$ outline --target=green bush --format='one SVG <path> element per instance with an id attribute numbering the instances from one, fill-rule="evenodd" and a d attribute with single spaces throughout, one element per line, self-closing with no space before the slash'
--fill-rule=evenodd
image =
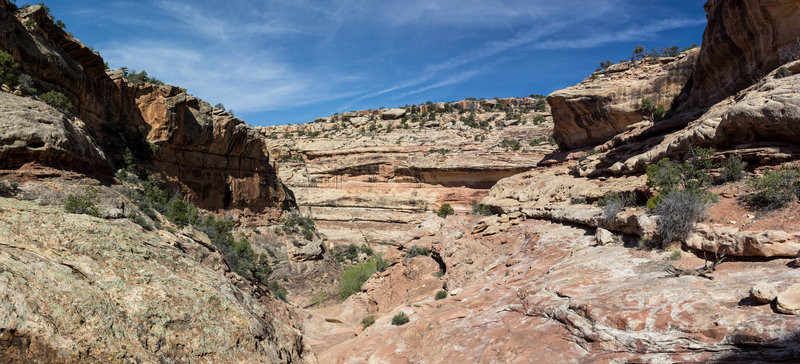
<path id="1" fill-rule="evenodd" d="M 741 179 L 746 164 L 739 155 L 734 155 L 734 156 L 727 158 L 722 162 L 721 167 L 719 181 L 724 183 L 725 182 L 736 181 Z"/>
<path id="2" fill-rule="evenodd" d="M 441 290 L 437 292 L 435 296 L 435 300 L 441 300 L 447 298 L 448 294 L 447 291 L 443 290 Z"/>
<path id="3" fill-rule="evenodd" d="M 408 316 L 403 312 L 401 312 L 392 317 L 392 325 L 399 326 L 403 325 L 409 322 L 410 320 Z"/>
<path id="4" fill-rule="evenodd" d="M 649 97 L 645 97 L 641 99 L 640 103 L 640 107 L 639 109 L 644 116 L 648 117 L 652 117 L 652 116 L 656 109 L 656 107 L 652 100 Z"/>
<path id="5" fill-rule="evenodd" d="M 198 220 L 198 211 L 195 206 L 180 199 L 171 199 L 167 205 L 166 212 L 166 218 L 179 227 L 182 227 L 193 224 Z"/>
<path id="6" fill-rule="evenodd" d="M 505 139 L 501 142 L 501 146 L 507 149 L 510 149 L 515 151 L 520 149 L 521 148 L 521 144 L 518 140 L 514 139 Z"/>
<path id="7" fill-rule="evenodd" d="M 72 194 L 68 195 L 64 206 L 66 211 L 70 213 L 81 214 L 85 214 L 97 217 L 101 216 L 95 204 L 100 202 L 97 189 L 90 187 L 85 187 L 82 192 L 76 195 Z"/>
<path id="8" fill-rule="evenodd" d="M 414 245 L 407 250 L 406 253 L 405 259 L 410 259 L 417 256 L 427 256 L 430 254 L 430 250 L 428 248 L 416 245 Z"/>
<path id="9" fill-rule="evenodd" d="M 542 112 L 546 111 L 547 104 L 545 99 L 543 98 L 539 98 L 533 107 L 533 110 L 537 112 Z"/>
<path id="10" fill-rule="evenodd" d="M 364 330 L 375 323 L 375 316 L 373 315 L 368 315 L 363 318 L 361 322 L 362 324 L 362 330 Z"/>
<path id="11" fill-rule="evenodd" d="M 299 233 L 307 240 L 312 240 L 314 236 L 316 229 L 314 220 L 309 217 L 298 216 L 294 216 L 285 220 L 283 226 L 283 230 L 286 234 L 290 234 Z"/>
<path id="12" fill-rule="evenodd" d="M 792 71 L 785 67 L 781 67 L 776 71 L 775 76 L 775 78 L 782 78 L 790 76 L 792 76 Z"/>
<path id="13" fill-rule="evenodd" d="M 389 265 L 381 256 L 369 258 L 366 262 L 346 268 L 340 277 L 339 286 L 339 295 L 342 300 L 344 300 L 351 295 L 360 291 L 364 283 L 376 272 L 381 272 L 387 269 Z"/>
<path id="14" fill-rule="evenodd" d="M 255 254 L 249 241 L 244 236 L 237 240 L 233 236 L 232 231 L 235 225 L 234 221 L 226 219 L 217 219 L 213 216 L 209 215 L 195 220 L 194 227 L 208 236 L 212 243 L 221 253 L 232 270 L 241 276 L 251 281 L 260 283 L 268 287 L 278 297 L 285 300 L 285 290 L 276 283 L 268 280 L 272 270 L 268 262 L 268 257 L 264 254 Z"/>
<path id="15" fill-rule="evenodd" d="M 716 151 L 712 148 L 696 148 L 690 154 L 689 158 L 683 163 L 679 163 L 673 162 L 667 158 L 661 159 L 658 163 L 649 165 L 646 170 L 647 178 L 647 184 L 660 192 L 665 193 L 680 188 L 692 190 L 706 188 L 711 184 L 711 178 L 708 171 L 713 167 L 711 158 Z"/>
<path id="16" fill-rule="evenodd" d="M 148 83 L 158 85 L 164 85 L 164 83 L 156 78 L 152 77 L 148 75 L 147 71 L 143 70 L 140 73 L 135 70 L 130 70 L 126 67 L 122 67 L 120 70 L 122 71 L 123 75 L 129 82 L 134 83 Z"/>
<path id="17" fill-rule="evenodd" d="M 436 213 L 439 217 L 445 218 L 449 215 L 453 215 L 455 212 L 451 205 L 447 203 L 443 204 L 442 204 Z"/>
<path id="18" fill-rule="evenodd" d="M 282 286 L 278 283 L 274 281 L 269 281 L 267 284 L 268 289 L 274 294 L 276 298 L 280 299 L 286 303 L 287 299 L 288 291 Z"/>
<path id="19" fill-rule="evenodd" d="M 493 215 L 493 214 L 489 207 L 483 204 L 479 204 L 477 201 L 473 200 L 472 203 L 472 210 L 473 214 L 477 215 L 488 216 Z"/>
<path id="20" fill-rule="evenodd" d="M 41 100 L 64 114 L 68 114 L 72 112 L 73 105 L 69 100 L 63 93 L 52 90 L 38 96 Z"/>
<path id="21" fill-rule="evenodd" d="M 798 179 L 800 179 L 800 169 L 785 167 L 777 170 L 767 171 L 763 176 L 748 182 L 749 187 L 754 191 L 745 196 L 744 200 L 750 207 L 760 209 L 775 209 L 782 208 L 795 199 L 800 191 L 798 187 Z"/>
<path id="22" fill-rule="evenodd" d="M 0 84 L 5 84 L 12 88 L 17 86 L 18 79 L 14 71 L 20 66 L 15 60 L 8 52 L 0 50 Z"/>

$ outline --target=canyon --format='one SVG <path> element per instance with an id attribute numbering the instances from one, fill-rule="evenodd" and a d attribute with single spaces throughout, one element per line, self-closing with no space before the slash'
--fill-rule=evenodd
<path id="1" fill-rule="evenodd" d="M 24 90 L 5 85 L 0 97 L 0 357 L 5 362 L 268 362 L 272 363 L 603 362 L 717 362 L 790 361 L 800 355 L 796 330 L 800 322 L 798 198 L 779 209 L 758 210 L 745 203 L 758 177 L 796 166 L 800 116 L 800 30 L 796 26 L 798 2 L 711 0 L 705 6 L 708 22 L 702 45 L 673 56 L 624 61 L 594 72 L 577 85 L 547 95 L 443 102 L 340 113 L 303 124 L 255 127 L 175 86 L 131 81 L 125 72 L 106 70 L 101 56 L 54 24 L 43 6 L 21 8 L 0 1 L 0 48 L 12 56 L 37 89 L 60 91 L 72 104 L 65 113 Z M 703 204 L 704 211 L 680 241 L 661 240 L 665 218 L 646 206 L 669 192 L 652 184 L 652 168 L 665 158 L 702 164 L 697 148 L 710 148 L 708 174 L 721 182 L 702 188 L 715 197 Z M 383 262 L 353 294 L 341 295 L 347 270 L 377 261 Z M 745 163 L 742 180 L 721 181 L 722 165 L 738 157 Z M 78 196 L 88 196 L 96 209 L 74 214 L 63 211 Z M 644 99 L 663 107 L 658 116 L 642 107 Z"/>

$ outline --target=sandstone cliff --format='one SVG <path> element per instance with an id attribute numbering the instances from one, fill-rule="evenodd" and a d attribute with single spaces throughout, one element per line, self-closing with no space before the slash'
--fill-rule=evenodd
<path id="1" fill-rule="evenodd" d="M 540 98 L 512 98 L 497 100 L 466 100 L 454 103 L 414 106 L 406 108 L 347 113 L 307 124 L 261 128 L 262 135 L 270 139 L 271 148 L 278 157 L 279 175 L 297 196 L 298 204 L 303 212 L 309 211 L 316 220 L 321 232 L 333 243 L 396 245 L 410 225 L 418 223 L 445 203 L 452 205 L 460 213 L 472 211 L 472 201 L 480 201 L 495 183 L 503 178 L 534 168 L 537 162 L 555 148 L 547 141 L 552 129 L 547 110 L 537 112 L 532 109 Z"/>
<path id="2" fill-rule="evenodd" d="M 116 169 L 123 167 L 122 154 L 127 146 L 155 172 L 164 174 L 177 190 L 200 206 L 209 209 L 236 208 L 246 216 L 273 211 L 273 217 L 295 203 L 277 177 L 265 144 L 257 132 L 230 114 L 213 109 L 208 103 L 188 95 L 185 90 L 176 87 L 130 83 L 117 72 L 107 73 L 103 60 L 99 55 L 53 23 L 42 6 L 33 6 L 19 10 L 14 14 L 4 4 L 0 11 L 0 48 L 9 52 L 21 65 L 19 71 L 32 77 L 34 86 L 41 91 L 54 90 L 65 94 L 73 106 L 71 115 L 64 117 L 64 121 L 38 123 L 59 132 L 47 132 L 50 138 L 40 146 L 45 139 L 33 124 L 27 135 L 5 135 L 4 145 L 14 144 L 14 158 L 3 162 L 34 161 L 62 169 L 91 173 L 102 178 L 109 178 Z M 100 148 L 104 153 L 87 154 L 63 148 L 74 143 L 83 150 Z M 74 135 L 76 124 L 85 136 L 56 139 L 53 135 Z M 159 150 L 150 158 L 146 143 L 154 144 Z M 21 101 L 10 107 L 20 107 Z"/>

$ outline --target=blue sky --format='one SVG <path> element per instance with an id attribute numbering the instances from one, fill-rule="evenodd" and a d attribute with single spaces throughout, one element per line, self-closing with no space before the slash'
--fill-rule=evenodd
<path id="1" fill-rule="evenodd" d="M 302 0 L 247 0 L 205 1 L 143 0 L 137 1 L 57 0 L 45 2 L 74 35 L 100 52 L 113 69 L 124 66 L 146 71 L 163 81 L 187 88 L 189 92 L 215 105 L 219 101 L 253 126 L 309 121 L 338 112 L 436 101 L 454 101 L 469 97 L 486 98 L 545 94 L 578 83 L 605 59 L 617 61 L 627 57 L 636 45 L 654 48 L 700 43 L 705 23 L 704 0 L 607 0 L 585 1 L 563 0 L 413 0 L 391 1 L 350 0 L 328 1 Z"/>

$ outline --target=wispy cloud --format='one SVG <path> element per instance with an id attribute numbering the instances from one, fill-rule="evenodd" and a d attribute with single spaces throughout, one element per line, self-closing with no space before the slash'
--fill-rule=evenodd
<path id="1" fill-rule="evenodd" d="M 620 31 L 606 32 L 601 32 L 593 34 L 589 36 L 576 39 L 567 39 L 553 40 L 537 43 L 533 48 L 542 49 L 569 49 L 592 48 L 615 42 L 643 40 L 651 38 L 660 32 L 668 30 L 703 24 L 707 21 L 704 19 L 690 19 L 680 18 L 678 19 L 667 19 L 659 21 L 643 26 L 632 26 Z"/>

